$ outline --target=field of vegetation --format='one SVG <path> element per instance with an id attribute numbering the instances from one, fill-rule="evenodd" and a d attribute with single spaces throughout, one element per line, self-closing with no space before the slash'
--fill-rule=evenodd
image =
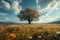
<path id="1" fill-rule="evenodd" d="M 25 24 L 11 25 L 2 25 L 1 23 L 0 28 L 0 40 L 60 40 L 60 24 Z"/>

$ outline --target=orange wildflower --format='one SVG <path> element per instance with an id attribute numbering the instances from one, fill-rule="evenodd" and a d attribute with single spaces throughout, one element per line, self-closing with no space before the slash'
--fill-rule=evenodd
<path id="1" fill-rule="evenodd" d="M 12 39 L 16 38 L 16 34 L 12 33 L 10 34 L 9 34 L 8 38 L 11 39 Z"/>

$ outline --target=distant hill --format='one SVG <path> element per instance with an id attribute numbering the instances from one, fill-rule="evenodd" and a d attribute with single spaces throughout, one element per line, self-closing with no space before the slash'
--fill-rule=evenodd
<path id="1" fill-rule="evenodd" d="M 18 24 L 20 23 L 14 22 L 0 22 L 0 24 Z"/>
<path id="2" fill-rule="evenodd" d="M 27 24 L 29 23 L 24 23 L 12 22 L 1 22 L 0 20 L 0 24 Z M 49 24 L 60 24 L 60 21 L 53 21 L 55 22 L 46 23 Z M 47 24 L 45 23 L 31 23 L 34 24 Z"/>
<path id="3" fill-rule="evenodd" d="M 55 22 L 50 22 L 50 24 L 60 24 L 60 21 L 53 21 Z"/>

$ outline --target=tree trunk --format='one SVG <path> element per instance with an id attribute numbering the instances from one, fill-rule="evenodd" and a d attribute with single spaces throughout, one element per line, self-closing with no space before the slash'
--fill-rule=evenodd
<path id="1" fill-rule="evenodd" d="M 30 19 L 29 21 L 28 21 L 30 25 L 31 23 Z"/>

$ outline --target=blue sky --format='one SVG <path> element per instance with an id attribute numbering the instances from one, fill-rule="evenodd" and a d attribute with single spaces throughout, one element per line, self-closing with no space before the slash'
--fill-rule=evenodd
<path id="1" fill-rule="evenodd" d="M 33 23 L 47 23 L 56 21 L 60 21 L 60 14 L 59 16 L 60 12 L 60 0 L 0 0 L 0 21 L 5 22 L 12 22 L 25 23 L 26 22 L 27 24 L 27 21 L 20 21 L 18 17 L 17 16 L 21 10 L 22 10 L 29 6 L 32 8 L 36 9 L 41 16 L 38 18 L 41 19 L 35 22 L 34 20 Z"/>

